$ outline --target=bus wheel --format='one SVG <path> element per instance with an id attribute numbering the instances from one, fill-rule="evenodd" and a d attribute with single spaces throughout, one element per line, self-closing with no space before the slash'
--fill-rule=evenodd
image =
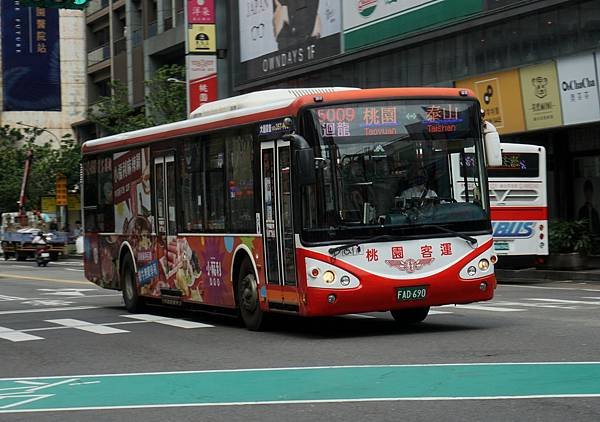
<path id="1" fill-rule="evenodd" d="M 392 310 L 390 311 L 395 321 L 401 324 L 412 324 L 422 322 L 427 316 L 431 307 L 423 307 L 421 308 L 413 308 L 398 310 Z"/>
<path id="2" fill-rule="evenodd" d="M 256 276 L 249 261 L 245 260 L 241 266 L 237 286 L 237 299 L 241 317 L 245 325 L 249 330 L 258 331 L 263 328 L 264 322 L 264 314 L 260 308 L 258 286 Z"/>
<path id="3" fill-rule="evenodd" d="M 134 313 L 141 311 L 143 307 L 143 300 L 138 293 L 135 278 L 133 263 L 130 255 L 126 255 L 122 263 L 121 272 L 121 286 L 125 307 L 129 312 Z"/>

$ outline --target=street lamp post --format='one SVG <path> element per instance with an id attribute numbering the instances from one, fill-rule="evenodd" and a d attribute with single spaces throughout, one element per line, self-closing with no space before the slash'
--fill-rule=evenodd
<path id="1" fill-rule="evenodd" d="M 43 128 L 33 125 L 26 124 L 20 121 L 19 120 L 16 124 L 27 127 L 35 129 L 39 129 L 42 131 L 47 133 L 53 137 L 54 137 L 55 140 L 60 143 L 60 141 L 57 135 L 50 131 L 45 128 Z"/>

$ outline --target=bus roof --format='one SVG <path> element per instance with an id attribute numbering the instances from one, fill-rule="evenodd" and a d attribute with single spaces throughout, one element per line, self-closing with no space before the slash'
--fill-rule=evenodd
<path id="1" fill-rule="evenodd" d="M 171 138 L 187 136 L 206 131 L 215 130 L 266 120 L 281 118 L 295 115 L 301 107 L 317 102 L 316 96 L 320 105 L 335 102 L 377 100 L 388 98 L 424 98 L 428 97 L 445 98 L 469 97 L 477 99 L 471 90 L 460 88 L 385 88 L 367 89 L 336 87 L 312 88 L 280 89 L 261 91 L 228 98 L 203 105 L 192 112 L 189 119 L 134 131 L 109 136 L 85 142 L 82 147 L 83 154 L 88 154 L 118 150 L 160 141 Z"/>

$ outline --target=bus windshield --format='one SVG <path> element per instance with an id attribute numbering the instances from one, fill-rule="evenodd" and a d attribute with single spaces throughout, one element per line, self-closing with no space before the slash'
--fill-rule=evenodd
<path id="1" fill-rule="evenodd" d="M 335 106 L 312 109 L 310 119 L 314 123 L 316 144 L 318 161 L 317 184 L 303 188 L 302 205 L 303 239 L 307 241 L 332 241 L 394 232 L 416 235 L 440 225 L 459 231 L 489 230 L 487 196 L 478 109 L 473 101 L 440 102 L 417 100 L 394 100 Z M 470 196 L 462 200 L 454 189 L 451 168 L 451 156 L 470 160 L 468 166 L 471 170 L 468 179 Z"/>

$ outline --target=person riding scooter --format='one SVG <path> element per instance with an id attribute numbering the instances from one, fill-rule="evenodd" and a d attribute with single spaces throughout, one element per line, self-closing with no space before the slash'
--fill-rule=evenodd
<path id="1" fill-rule="evenodd" d="M 31 244 L 36 245 L 36 251 L 35 256 L 37 265 L 46 267 L 49 261 L 50 263 L 50 255 L 47 235 L 40 230 L 39 230 L 34 237 Z"/>

